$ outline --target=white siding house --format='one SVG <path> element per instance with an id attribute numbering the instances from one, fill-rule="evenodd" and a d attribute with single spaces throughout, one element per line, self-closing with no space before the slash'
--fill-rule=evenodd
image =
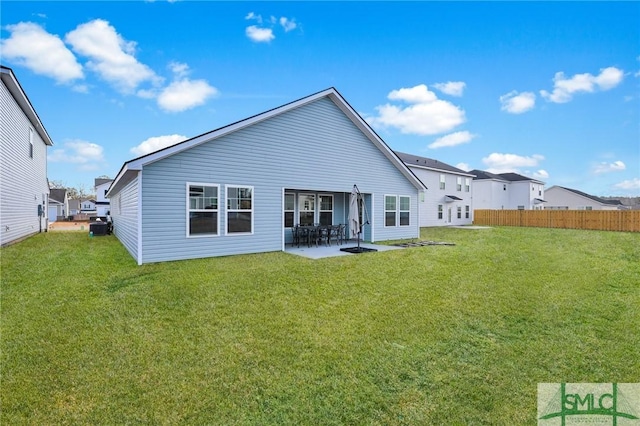
<path id="1" fill-rule="evenodd" d="M 418 200 L 424 186 L 334 88 L 326 90 L 125 163 L 108 191 L 115 234 L 139 264 L 164 261 L 284 250 L 291 237 L 291 226 L 301 223 L 347 224 L 349 195 L 355 183 L 361 190 L 371 223 L 365 226 L 363 239 L 371 242 L 394 239 L 415 238 L 419 236 Z"/>
<path id="2" fill-rule="evenodd" d="M 508 209 L 531 210 L 539 210 L 544 208 L 545 199 L 544 188 L 544 182 L 515 173 L 508 173 L 494 174 L 489 172 L 478 170 L 473 170 L 468 173 L 475 175 L 473 186 L 473 209 L 486 209 L 497 210 Z"/>
<path id="3" fill-rule="evenodd" d="M 52 141 L 13 72 L 10 68 L 0 66 L 1 83 L 0 88 L 0 245 L 6 245 L 47 229 L 48 202 L 49 192 L 47 177 L 47 146 L 53 146 Z"/>
<path id="4" fill-rule="evenodd" d="M 425 185 L 428 189 L 421 197 L 419 204 L 420 227 L 425 227 L 454 225 L 471 225 L 473 220 L 472 213 L 473 175 L 462 170 L 437 160 L 405 153 L 395 152 L 400 158 Z"/>
<path id="5" fill-rule="evenodd" d="M 95 207 L 97 216 L 107 216 L 110 212 L 110 202 L 106 195 L 110 185 L 113 180 L 111 179 L 106 179 L 96 178 L 94 187 L 96 196 Z"/>
<path id="6" fill-rule="evenodd" d="M 617 210 L 621 205 L 620 201 L 616 200 L 607 200 L 594 196 L 588 194 L 581 191 L 560 186 L 552 186 L 546 190 L 545 194 L 546 200 L 545 209 L 556 210 Z"/>

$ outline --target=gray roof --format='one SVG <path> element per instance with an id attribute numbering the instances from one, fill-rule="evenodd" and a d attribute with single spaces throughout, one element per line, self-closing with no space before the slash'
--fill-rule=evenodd
<path id="1" fill-rule="evenodd" d="M 499 175 L 488 172 L 475 169 L 468 172 L 470 173 L 474 175 L 475 175 L 474 180 L 495 179 L 493 180 L 507 181 L 507 179 Z"/>
<path id="2" fill-rule="evenodd" d="M 476 176 L 474 180 L 492 179 L 497 180 L 512 182 L 521 181 L 531 181 L 542 184 L 544 183 L 536 179 L 527 177 L 513 172 L 496 174 L 485 171 L 477 170 L 472 170 L 470 173 Z"/>
<path id="3" fill-rule="evenodd" d="M 62 189 L 54 188 L 55 189 L 50 189 L 50 193 L 49 198 L 57 201 L 62 203 L 64 202 L 67 190 L 63 188 Z"/>
<path id="4" fill-rule="evenodd" d="M 621 201 L 619 200 L 606 200 L 583 192 L 578 190 L 560 186 L 556 186 L 558 187 L 574 193 L 581 196 L 588 198 L 592 200 L 603 204 L 614 205 L 622 205 Z"/>
<path id="5" fill-rule="evenodd" d="M 408 166 L 416 166 L 439 170 L 446 171 L 454 173 L 467 175 L 471 176 L 473 174 L 465 171 L 438 160 L 433 159 L 400 152 L 394 151 L 397 156 Z"/>
<path id="6" fill-rule="evenodd" d="M 94 186 L 97 187 L 100 185 L 111 182 L 114 180 L 112 179 L 97 178 L 96 177 Z"/>

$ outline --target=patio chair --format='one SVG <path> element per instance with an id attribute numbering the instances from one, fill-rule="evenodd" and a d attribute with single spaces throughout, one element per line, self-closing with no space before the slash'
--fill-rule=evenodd
<path id="1" fill-rule="evenodd" d="M 295 246 L 299 247 L 300 243 L 300 232 L 299 225 L 295 225 L 295 226 L 291 228 L 292 236 L 292 247 Z"/>
<path id="2" fill-rule="evenodd" d="M 331 245 L 331 240 L 335 240 L 336 244 L 341 245 L 343 240 L 341 236 L 340 225 L 334 225 L 329 227 L 329 245 Z"/>
<path id="3" fill-rule="evenodd" d="M 321 245 L 323 241 L 327 243 L 326 244 L 330 246 L 330 231 L 331 227 L 329 226 L 319 226 L 317 227 L 316 228 L 316 234 L 315 236 L 316 244 L 317 246 L 319 242 Z"/>

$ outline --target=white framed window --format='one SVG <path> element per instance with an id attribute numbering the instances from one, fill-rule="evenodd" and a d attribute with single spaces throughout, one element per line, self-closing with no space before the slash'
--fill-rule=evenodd
<path id="1" fill-rule="evenodd" d="M 299 219 L 298 223 L 302 226 L 307 226 L 315 224 L 315 194 L 298 194 L 298 201 Z"/>
<path id="2" fill-rule="evenodd" d="M 462 206 L 457 206 L 457 218 L 460 219 L 462 218 Z"/>
<path id="3" fill-rule="evenodd" d="M 34 130 L 31 128 L 29 128 L 29 157 L 32 158 L 34 157 Z"/>
<path id="4" fill-rule="evenodd" d="M 394 195 L 385 195 L 385 227 L 391 227 L 396 226 L 397 222 L 397 197 Z"/>
<path id="5" fill-rule="evenodd" d="M 295 193 L 285 193 L 284 206 L 284 227 L 289 228 L 294 227 L 295 203 Z"/>
<path id="6" fill-rule="evenodd" d="M 470 178 L 465 178 L 465 192 L 470 192 Z"/>
<path id="7" fill-rule="evenodd" d="M 399 196 L 399 226 L 410 226 L 410 197 L 406 196 Z"/>
<path id="8" fill-rule="evenodd" d="M 525 208 L 525 206 L 523 205 L 518 205 L 517 208 L 517 210 L 524 210 Z"/>
<path id="9" fill-rule="evenodd" d="M 462 177 L 457 177 L 456 182 L 456 190 L 460 192 L 462 191 Z"/>
<path id="10" fill-rule="evenodd" d="M 439 219 L 443 219 L 443 206 L 441 203 L 439 206 L 438 204 L 437 217 Z"/>
<path id="11" fill-rule="evenodd" d="M 188 237 L 214 236 L 219 234 L 219 185 L 207 183 L 188 183 L 186 185 L 187 198 L 186 203 L 187 209 L 187 227 L 186 232 Z M 120 209 L 120 199 L 118 196 L 118 209 Z"/>
<path id="12" fill-rule="evenodd" d="M 227 219 L 226 234 L 253 234 L 253 197 L 254 191 L 252 186 L 230 185 L 225 185 L 226 203 L 226 213 Z"/>
<path id="13" fill-rule="evenodd" d="M 440 174 L 439 189 L 444 190 L 446 186 L 445 184 L 445 180 L 446 176 L 444 174 Z"/>
<path id="14" fill-rule="evenodd" d="M 470 207 L 471 206 L 467 205 L 465 207 L 465 218 L 468 219 L 470 218 Z"/>
<path id="15" fill-rule="evenodd" d="M 322 195 L 322 194 L 318 196 L 319 202 L 319 223 L 322 225 L 333 225 L 333 195 Z"/>

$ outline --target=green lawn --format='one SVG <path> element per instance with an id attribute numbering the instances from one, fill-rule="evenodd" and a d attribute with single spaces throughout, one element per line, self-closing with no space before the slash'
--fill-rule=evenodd
<path id="1" fill-rule="evenodd" d="M 114 237 L 88 237 L 86 233 L 43 233 L 1 251 L 1 424 L 254 424 L 258 425 L 531 424 L 536 424 L 536 391 L 538 382 L 637 382 L 640 369 L 640 234 L 523 228 L 472 230 L 427 228 L 422 231 L 422 239 L 455 242 L 456 246 L 431 246 L 318 260 L 311 260 L 279 252 L 138 266 Z"/>

